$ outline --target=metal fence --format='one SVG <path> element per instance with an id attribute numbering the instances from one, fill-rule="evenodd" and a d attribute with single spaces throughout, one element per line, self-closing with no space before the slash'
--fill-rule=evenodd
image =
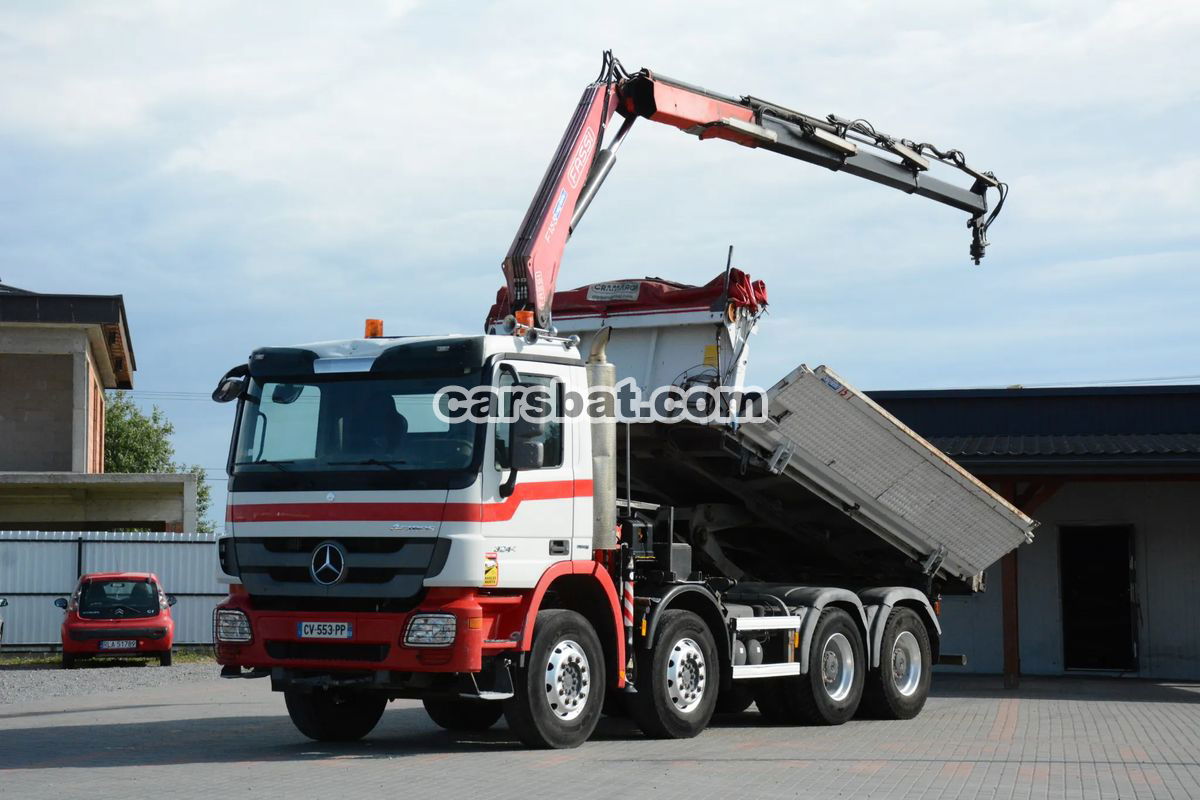
<path id="1" fill-rule="evenodd" d="M 159 577 L 164 591 L 177 597 L 177 604 L 171 609 L 176 625 L 176 643 L 211 643 L 211 609 L 228 593 L 216 579 L 216 559 L 214 549 L 216 534 L 139 532 L 82 532 L 0 531 L 0 597 L 7 598 L 9 605 L 0 612 L 5 621 L 3 647 L 59 644 L 63 612 L 53 604 L 56 598 L 69 596 L 81 574 L 105 571 L 153 572 Z"/>

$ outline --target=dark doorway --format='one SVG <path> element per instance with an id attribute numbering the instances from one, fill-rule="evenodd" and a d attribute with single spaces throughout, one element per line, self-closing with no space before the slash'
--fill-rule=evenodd
<path id="1" fill-rule="evenodd" d="M 1060 528 L 1060 560 L 1063 624 L 1064 667 L 1068 669 L 1084 669 L 1134 671 L 1137 666 L 1133 618 L 1132 528 L 1128 526 L 1079 526 Z"/>

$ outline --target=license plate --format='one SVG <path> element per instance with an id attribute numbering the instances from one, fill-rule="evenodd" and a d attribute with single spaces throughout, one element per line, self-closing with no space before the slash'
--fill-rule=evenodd
<path id="1" fill-rule="evenodd" d="M 99 642 L 99 649 L 104 650 L 132 649 L 136 649 L 137 645 L 137 640 L 103 640 Z"/>
<path id="2" fill-rule="evenodd" d="M 352 639 L 352 624 L 347 622 L 299 622 L 298 627 L 298 638 Z"/>

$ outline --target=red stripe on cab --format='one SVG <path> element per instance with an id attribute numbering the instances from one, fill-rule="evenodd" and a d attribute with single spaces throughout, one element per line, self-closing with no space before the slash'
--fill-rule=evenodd
<path id="1" fill-rule="evenodd" d="M 463 522 L 493 522 L 511 520 L 522 502 L 591 496 L 594 484 L 590 479 L 518 483 L 512 495 L 498 503 L 408 503 L 358 502 L 235 504 L 227 507 L 227 521 L 234 522 L 390 521 Z"/>

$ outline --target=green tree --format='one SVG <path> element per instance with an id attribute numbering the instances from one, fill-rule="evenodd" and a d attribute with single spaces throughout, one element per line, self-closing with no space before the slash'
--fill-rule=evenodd
<path id="1" fill-rule="evenodd" d="M 203 467 L 174 462 L 174 449 L 170 440 L 175 428 L 160 408 L 155 405 L 149 415 L 145 414 L 125 391 L 116 391 L 108 394 L 105 416 L 105 471 L 111 473 L 173 473 L 190 472 L 197 476 L 197 509 L 198 527 L 201 532 L 213 532 L 214 526 L 208 516 L 211 500 L 211 490 Z"/>

